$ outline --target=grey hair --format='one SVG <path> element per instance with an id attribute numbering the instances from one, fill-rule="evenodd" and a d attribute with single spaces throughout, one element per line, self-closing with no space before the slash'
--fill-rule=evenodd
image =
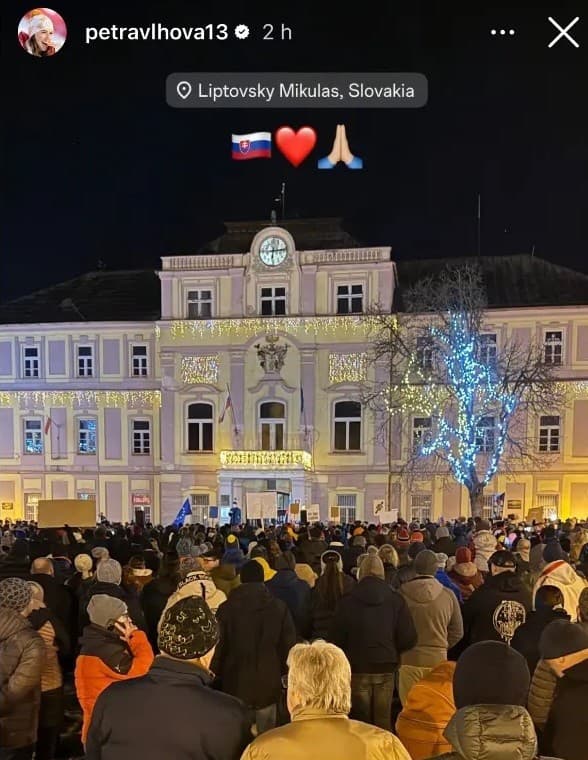
<path id="1" fill-rule="evenodd" d="M 288 689 L 300 698 L 300 708 L 311 707 L 328 713 L 348 715 L 351 709 L 351 670 L 349 662 L 344 653 L 339 647 L 321 640 L 316 640 L 310 644 L 297 644 L 290 650 L 288 658 Z"/>

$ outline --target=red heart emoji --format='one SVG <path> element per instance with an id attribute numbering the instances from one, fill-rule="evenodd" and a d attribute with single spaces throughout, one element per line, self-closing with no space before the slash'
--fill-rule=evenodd
<path id="1" fill-rule="evenodd" d="M 302 127 L 296 132 L 290 127 L 285 126 L 278 129 L 275 134 L 276 145 L 280 151 L 293 166 L 298 167 L 308 156 L 315 146 L 317 138 L 316 132 L 310 127 Z"/>

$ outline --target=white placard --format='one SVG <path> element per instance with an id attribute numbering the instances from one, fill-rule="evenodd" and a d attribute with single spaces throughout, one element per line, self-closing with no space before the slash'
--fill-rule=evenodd
<path id="1" fill-rule="evenodd" d="M 309 523 L 320 522 L 320 504 L 311 504 L 307 509 L 307 522 Z"/>
<path id="2" fill-rule="evenodd" d="M 247 519 L 277 519 L 277 494 L 274 490 L 269 492 L 247 493 Z"/>
<path id="3" fill-rule="evenodd" d="M 382 511 L 378 514 L 378 518 L 381 524 L 386 524 L 393 523 L 397 522 L 398 518 L 398 509 L 394 509 L 389 511 Z"/>

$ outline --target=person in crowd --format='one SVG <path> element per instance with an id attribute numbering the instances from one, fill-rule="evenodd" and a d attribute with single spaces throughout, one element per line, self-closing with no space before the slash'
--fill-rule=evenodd
<path id="1" fill-rule="evenodd" d="M 413 760 L 425 760 L 437 754 L 451 751 L 451 745 L 442 734 L 456 710 L 453 695 L 453 679 L 456 662 L 444 661 L 431 670 L 426 676 L 411 687 L 402 710 L 398 716 L 396 724 L 396 733 Z"/>
<path id="2" fill-rule="evenodd" d="M 581 592 L 579 597 L 578 604 L 577 619 L 579 624 L 588 632 L 588 587 Z"/>
<path id="3" fill-rule="evenodd" d="M 525 657 L 531 674 L 534 673 L 540 658 L 539 649 L 539 639 L 542 632 L 547 625 L 554 620 L 570 620 L 570 616 L 565 611 L 563 607 L 564 600 L 560 589 L 554 586 L 541 586 L 538 591 L 535 600 L 535 611 L 529 612 L 524 623 L 517 628 L 512 639 L 511 645 Z"/>
<path id="4" fill-rule="evenodd" d="M 308 564 L 317 575 L 320 573 L 320 557 L 328 548 L 324 538 L 323 530 L 318 526 L 314 526 L 309 529 L 307 539 L 300 544 L 298 549 L 300 554 L 300 558 L 302 562 Z"/>
<path id="5" fill-rule="evenodd" d="M 406 582 L 415 578 L 416 576 L 416 572 L 414 566 L 414 561 L 418 554 L 426 549 L 425 543 L 416 541 L 409 544 L 407 555 L 407 561 L 403 564 L 399 566 L 396 578 L 396 583 L 398 589 Z"/>
<path id="6" fill-rule="evenodd" d="M 408 551 L 410 544 L 410 535 L 406 527 L 401 527 L 397 530 L 395 546 L 399 559 L 399 568 L 409 563 Z"/>
<path id="7" fill-rule="evenodd" d="M 432 550 L 436 553 L 443 553 L 450 557 L 454 556 L 456 551 L 456 546 L 450 535 L 448 527 L 444 526 L 440 526 L 436 528 L 435 535 L 435 542 L 433 545 Z"/>
<path id="8" fill-rule="evenodd" d="M 119 599 L 124 602 L 128 609 L 129 615 L 134 625 L 144 631 L 146 630 L 146 625 L 138 594 L 128 591 L 121 587 L 122 577 L 122 568 L 119 562 L 111 558 L 99 560 L 96 571 L 96 581 L 90 588 L 90 599 L 96 595 L 107 595 Z M 83 626 L 87 625 L 88 613 L 83 618 Z"/>
<path id="9" fill-rule="evenodd" d="M 519 572 L 530 572 L 530 557 L 531 543 L 529 539 L 523 537 L 517 541 L 515 555 Z"/>
<path id="10" fill-rule="evenodd" d="M 383 564 L 378 556 L 369 554 L 359 566 L 358 582 L 351 593 L 341 598 L 331 622 L 328 638 L 345 652 L 350 662 L 352 674 L 352 714 L 355 718 L 391 731 L 391 709 L 395 678 L 401 655 L 417 643 L 417 633 L 410 613 L 404 598 L 386 583 Z"/>
<path id="11" fill-rule="evenodd" d="M 292 648 L 288 657 L 287 704 L 291 719 L 290 723 L 256 738 L 242 756 L 242 760 L 308 760 L 314 758 L 338 757 L 347 760 L 363 760 L 367 758 L 380 758 L 388 760 L 410 760 L 410 756 L 397 738 L 388 731 L 348 718 L 351 706 L 351 669 L 345 654 L 332 644 L 319 640 L 309 644 L 298 644 Z"/>
<path id="12" fill-rule="evenodd" d="M 84 630 L 81 642 L 81 650 L 76 662 L 75 673 L 75 686 L 78 699 L 83 711 L 82 742 L 85 743 L 90 722 L 96 701 L 101 693 L 113 683 L 142 675 L 148 671 L 153 659 L 153 652 L 144 632 L 137 629 L 130 619 L 126 604 L 119 598 L 104 594 L 97 594 L 92 596 L 88 604 L 88 612 L 90 623 Z"/>
<path id="13" fill-rule="evenodd" d="M 555 674 L 558 680 L 552 705 L 544 732 L 542 749 L 545 753 L 568 760 L 585 760 L 587 752 L 586 730 L 585 726 L 588 702 L 588 634 L 582 626 L 562 620 L 552 621 L 544 630 L 539 641 L 540 654 L 544 661 Z"/>
<path id="14" fill-rule="evenodd" d="M 286 672 L 287 653 L 296 642 L 296 630 L 290 612 L 284 603 L 270 594 L 264 582 L 263 568 L 257 560 L 250 560 L 241 569 L 241 585 L 233 591 L 225 603 L 218 609 L 217 614 L 220 630 L 220 640 L 216 648 L 211 668 L 216 675 L 221 690 L 240 699 L 255 712 L 255 723 L 259 734 L 276 726 L 278 705 L 282 694 L 281 678 Z"/>
<path id="15" fill-rule="evenodd" d="M 343 572 L 343 562 L 340 554 L 335 551 L 327 550 L 321 557 L 321 574 L 312 590 L 311 609 L 311 639 L 327 639 L 330 625 L 340 598 L 346 594 L 350 593 L 356 584 L 351 577 Z"/>
<path id="16" fill-rule="evenodd" d="M 450 578 L 446 570 L 449 558 L 447 554 L 441 552 L 436 553 L 437 561 L 437 570 L 434 577 L 446 588 L 447 588 L 454 593 L 459 604 L 463 604 L 463 597 L 459 588 Z"/>
<path id="17" fill-rule="evenodd" d="M 382 561 L 384 568 L 386 581 L 392 588 L 396 589 L 398 588 L 397 575 L 399 563 L 399 558 L 396 549 L 390 544 L 383 544 L 378 550 L 378 555 Z"/>
<path id="18" fill-rule="evenodd" d="M 44 603 L 44 592 L 42 587 L 34 581 L 29 581 L 32 596 L 29 613 L 27 617 L 34 629 L 40 634 L 45 646 L 45 654 L 41 680 L 41 697 L 37 739 L 35 750 L 35 760 L 52 760 L 56 754 L 60 730 L 63 724 L 64 712 L 63 676 L 58 653 L 63 657 L 69 653 L 70 645 L 68 633 L 60 622 Z"/>
<path id="19" fill-rule="evenodd" d="M 311 567 L 310 565 L 299 561 L 299 556 L 295 554 L 296 558 L 296 562 L 295 571 L 298 578 L 306 582 L 312 590 L 315 586 L 318 576 Z"/>
<path id="20" fill-rule="evenodd" d="M 452 591 L 442 586 L 434 576 L 437 570 L 437 554 L 427 549 L 418 554 L 414 562 L 416 577 L 401 586 L 400 593 L 405 600 L 417 633 L 417 640 L 413 646 L 401 654 L 398 687 L 400 700 L 403 705 L 413 684 L 417 682 L 439 663 L 446 660 L 448 651 L 463 638 L 463 626 L 461 612 L 456 596 Z"/>
<path id="21" fill-rule="evenodd" d="M 199 556 L 198 559 L 201 569 L 208 574 L 209 574 L 216 586 L 228 597 L 233 590 L 240 585 L 240 579 L 236 569 L 235 565 L 221 563 L 218 553 L 214 550 L 209 550 Z"/>
<path id="22" fill-rule="evenodd" d="M 169 597 L 163 611 L 164 612 L 182 598 L 192 596 L 201 596 L 215 615 L 218 609 L 227 599 L 226 595 L 219 589 L 218 589 L 209 575 L 201 570 L 196 570 L 187 573 L 179 582 L 176 589 Z"/>
<path id="23" fill-rule="evenodd" d="M 465 546 L 456 548 L 455 562 L 448 572 L 449 579 L 459 588 L 464 602 L 471 597 L 472 593 L 483 584 L 484 580 L 476 564 L 472 560 L 471 550 Z"/>
<path id="24" fill-rule="evenodd" d="M 238 572 L 245 562 L 246 560 L 244 553 L 239 544 L 238 537 L 233 533 L 229 533 L 225 541 L 225 546 L 222 561 L 224 565 L 233 565 Z"/>
<path id="25" fill-rule="evenodd" d="M 24 579 L 13 577 L 0 580 L 0 760 L 32 760 L 37 736 L 41 691 L 41 683 L 45 654 L 45 645 L 40 635 L 34 630 L 27 617 L 31 609 L 32 589 Z"/>
<path id="26" fill-rule="evenodd" d="M 588 582 L 576 573 L 566 559 L 566 555 L 558 542 L 550 542 L 544 549 L 543 556 L 546 563 L 535 584 L 533 592 L 534 601 L 538 590 L 544 585 L 556 586 L 560 589 L 564 598 L 564 609 L 570 615 L 572 622 L 576 622 L 577 618 L 578 599 L 582 590 L 588 586 Z"/>
<path id="27" fill-rule="evenodd" d="M 8 553 L 4 556 L 0 562 L 0 580 L 6 578 L 17 577 L 28 581 L 30 577 L 29 543 L 25 539 L 17 538 L 14 542 Z"/>
<path id="28" fill-rule="evenodd" d="M 518 626 L 525 622 L 528 613 L 531 609 L 531 594 L 523 584 L 517 572 L 516 558 L 509 550 L 500 550 L 491 555 L 488 561 L 489 572 L 483 584 L 473 592 L 469 599 L 463 606 L 464 635 L 465 643 L 471 644 L 486 640 L 502 641 L 509 644 Z"/>
<path id="29" fill-rule="evenodd" d="M 145 587 L 153 580 L 153 574 L 152 570 L 146 567 L 145 558 L 141 555 L 136 555 L 131 557 L 128 564 L 123 569 L 122 580 L 121 585 L 128 593 L 132 593 L 137 596 L 140 596 Z"/>
<path id="30" fill-rule="evenodd" d="M 305 639 L 310 635 L 311 623 L 311 589 L 305 581 L 299 579 L 295 572 L 296 560 L 293 552 L 287 551 L 277 557 L 274 562 L 275 576 L 266 583 L 266 588 L 275 598 L 280 599 L 286 604 L 294 622 L 299 639 Z"/>
<path id="31" fill-rule="evenodd" d="M 157 643 L 157 627 L 164 609 L 170 596 L 176 591 L 181 580 L 179 558 L 175 552 L 170 552 L 164 555 L 157 577 L 144 588 L 140 599 L 146 623 L 148 639 L 154 651 L 156 651 Z"/>
<path id="32" fill-rule="evenodd" d="M 43 588 L 45 604 L 57 618 L 68 632 L 72 631 L 74 623 L 73 616 L 74 611 L 73 606 L 72 591 L 62 584 L 58 583 L 54 576 L 54 567 L 51 559 L 44 557 L 34 559 L 31 565 L 31 570 L 30 579 L 36 582 Z"/>
<path id="33" fill-rule="evenodd" d="M 160 760 L 165 757 L 189 760 L 238 760 L 251 738 L 251 717 L 246 709 L 237 699 L 212 689 L 211 664 L 219 638 L 219 627 L 212 611 L 200 596 L 188 596 L 179 600 L 164 613 L 158 637 L 159 655 L 153 660 L 147 673 L 139 677 L 114 684 L 100 695 L 94 709 L 86 743 L 86 760 Z"/>
<path id="34" fill-rule="evenodd" d="M 72 591 L 76 595 L 78 599 L 85 596 L 82 589 L 90 585 L 94 581 L 93 563 L 92 558 L 89 554 L 81 553 L 74 557 L 74 565 L 75 571 L 73 575 L 67 580 L 66 584 Z"/>
<path id="35" fill-rule="evenodd" d="M 480 572 L 484 575 L 489 573 L 488 561 L 497 549 L 497 540 L 492 532 L 490 523 L 486 520 L 480 519 L 477 524 L 477 529 L 473 537 L 472 542 L 475 553 L 474 561 Z"/>
<path id="36" fill-rule="evenodd" d="M 453 681 L 453 693 L 457 711 L 449 722 L 443 734 L 454 750 L 441 756 L 437 760 L 508 760 L 516 758 L 523 760 L 534 760 L 537 756 L 537 738 L 531 717 L 525 708 L 530 676 L 527 665 L 521 654 L 504 643 L 496 641 L 483 641 L 470 646 L 460 657 L 456 666 Z"/>

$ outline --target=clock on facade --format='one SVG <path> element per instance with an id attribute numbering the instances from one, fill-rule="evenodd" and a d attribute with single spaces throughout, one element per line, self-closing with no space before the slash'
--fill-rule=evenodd
<path id="1" fill-rule="evenodd" d="M 259 258 L 266 266 L 277 266 L 283 263 L 287 257 L 288 253 L 288 248 L 286 243 L 281 237 L 271 236 L 264 239 L 261 244 L 259 250 Z"/>

